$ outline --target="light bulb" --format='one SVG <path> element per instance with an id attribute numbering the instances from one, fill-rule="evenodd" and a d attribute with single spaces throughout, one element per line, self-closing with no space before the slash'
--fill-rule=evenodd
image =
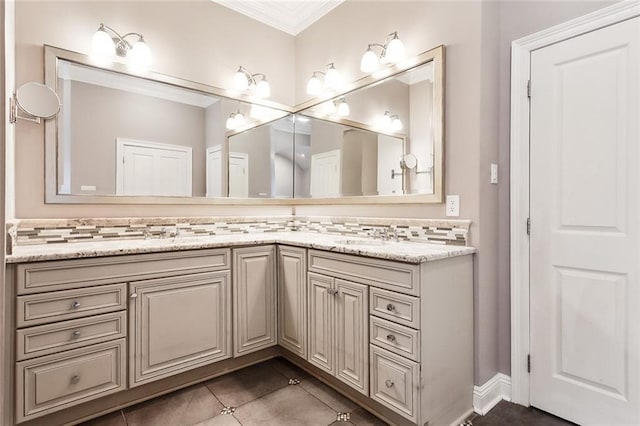
<path id="1" fill-rule="evenodd" d="M 397 117 L 395 117 L 391 122 L 391 127 L 392 131 L 397 131 L 395 132 L 402 130 L 403 126 L 402 121 Z"/>
<path id="2" fill-rule="evenodd" d="M 397 36 L 397 34 L 395 34 L 393 39 L 389 42 L 386 48 L 385 54 L 384 56 L 387 61 L 391 63 L 396 63 L 404 59 L 405 50 L 404 45 L 401 40 Z"/>
<path id="3" fill-rule="evenodd" d="M 361 61 L 360 68 L 362 72 L 369 73 L 374 72 L 378 67 L 379 63 L 379 59 L 377 55 L 370 47 L 363 55 Z"/>
<path id="4" fill-rule="evenodd" d="M 241 67 L 240 67 L 236 73 L 234 74 L 233 81 L 233 85 L 236 90 L 247 90 L 249 86 L 249 81 L 246 74 L 244 72 Z"/>
<path id="5" fill-rule="evenodd" d="M 229 130 L 235 130 L 236 126 L 235 125 L 235 113 L 232 113 L 228 118 L 226 122 L 226 128 Z"/>
<path id="6" fill-rule="evenodd" d="M 315 72 L 309 80 L 307 84 L 306 90 L 308 94 L 315 96 L 321 93 L 322 89 L 322 83 L 318 77 L 316 77 Z"/>
<path id="7" fill-rule="evenodd" d="M 243 114 L 239 111 L 235 114 L 234 120 L 234 124 L 236 129 L 243 126 L 245 123 L 245 118 Z"/>
<path id="8" fill-rule="evenodd" d="M 143 67 L 147 67 L 151 65 L 152 60 L 152 56 L 151 51 L 149 47 L 144 41 L 144 40 L 141 36 L 140 39 L 134 43 L 130 50 L 127 53 L 127 57 L 131 60 L 133 64 Z"/>
<path id="9" fill-rule="evenodd" d="M 391 117 L 388 111 L 387 112 L 386 111 L 382 117 L 381 115 L 380 122 L 380 127 L 384 128 L 388 128 L 391 124 Z"/>
<path id="10" fill-rule="evenodd" d="M 330 89 L 334 89 L 338 88 L 341 84 L 341 76 L 339 72 L 335 68 L 334 64 L 330 64 L 326 72 L 325 77 L 325 86 Z"/>
<path id="11" fill-rule="evenodd" d="M 339 116 L 346 117 L 350 115 L 350 108 L 346 101 L 344 100 L 343 100 L 338 104 L 337 109 L 337 113 Z"/>
<path id="12" fill-rule="evenodd" d="M 93 36 L 92 41 L 92 51 L 95 55 L 102 56 L 111 56 L 115 55 L 116 51 L 115 45 L 110 35 L 101 27 L 96 32 Z"/>
<path id="13" fill-rule="evenodd" d="M 255 92 L 256 96 L 263 98 L 267 98 L 270 96 L 271 92 L 270 86 L 268 82 L 263 77 L 263 79 L 259 81 L 256 85 Z"/>

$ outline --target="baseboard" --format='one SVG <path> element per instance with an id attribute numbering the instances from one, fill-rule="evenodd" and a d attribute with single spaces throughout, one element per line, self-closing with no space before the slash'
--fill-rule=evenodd
<path id="1" fill-rule="evenodd" d="M 496 405 L 502 400 L 511 401 L 511 378 L 505 374 L 499 373 L 481 386 L 474 386 L 473 401 L 474 411 L 481 415 L 485 415 Z"/>

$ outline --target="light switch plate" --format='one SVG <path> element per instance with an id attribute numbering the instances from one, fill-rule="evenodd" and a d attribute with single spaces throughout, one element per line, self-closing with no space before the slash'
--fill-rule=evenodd
<path id="1" fill-rule="evenodd" d="M 491 164 L 490 183 L 493 184 L 497 184 L 498 182 L 498 164 L 494 163 Z"/>
<path id="2" fill-rule="evenodd" d="M 449 217 L 458 217 L 460 214 L 460 195 L 446 195 L 446 210 L 445 214 Z"/>

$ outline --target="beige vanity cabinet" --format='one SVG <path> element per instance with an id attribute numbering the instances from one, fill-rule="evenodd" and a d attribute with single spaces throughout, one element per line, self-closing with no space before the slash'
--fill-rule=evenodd
<path id="1" fill-rule="evenodd" d="M 231 312 L 230 271 L 220 271 L 130 282 L 129 329 L 130 341 L 129 378 L 130 388 L 200 366 L 231 357 Z"/>
<path id="2" fill-rule="evenodd" d="M 369 392 L 368 323 L 368 287 L 362 284 L 310 272 L 308 276 L 309 284 L 309 350 L 308 361 L 339 379 L 366 396 Z"/>
<path id="3" fill-rule="evenodd" d="M 278 300 L 278 341 L 279 345 L 303 358 L 307 358 L 307 280 L 306 249 L 302 248 L 280 245 L 278 249 L 278 274 L 277 278 Z"/>
<path id="4" fill-rule="evenodd" d="M 268 246 L 246 247 L 233 250 L 233 263 L 234 353 L 236 357 L 263 349 L 277 344 L 277 329 L 276 304 L 277 300 L 276 281 L 276 246 L 270 245 Z"/>

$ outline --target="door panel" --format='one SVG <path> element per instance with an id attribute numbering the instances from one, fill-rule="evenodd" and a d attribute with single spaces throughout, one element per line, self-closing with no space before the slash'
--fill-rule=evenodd
<path id="1" fill-rule="evenodd" d="M 229 287 L 230 273 L 225 271 L 132 282 L 130 292 L 136 295 L 129 310 L 129 326 L 131 343 L 130 352 L 130 386 L 136 386 L 219 360 L 229 358 L 231 354 L 230 322 L 231 318 L 230 304 L 231 298 Z"/>
<path id="2" fill-rule="evenodd" d="M 336 297 L 336 355 L 337 365 L 336 376 L 341 380 L 368 396 L 369 357 L 368 352 L 369 345 L 368 326 L 368 286 L 337 279 L 335 281 Z"/>
<path id="3" fill-rule="evenodd" d="M 640 311 L 638 198 L 640 182 L 637 170 L 640 160 L 638 124 L 640 120 L 639 50 L 640 38 L 640 17 L 533 51 L 531 58 L 531 274 L 530 278 L 532 371 L 531 376 L 531 404 L 580 424 L 639 424 L 640 392 Z"/>
<path id="4" fill-rule="evenodd" d="M 332 290 L 334 279 L 332 278 L 312 273 L 308 273 L 308 285 L 309 291 L 308 298 L 309 302 L 308 306 L 309 312 L 309 348 L 308 361 L 320 368 L 332 374 L 335 373 L 334 321 L 334 302 L 329 290 Z"/>
<path id="5" fill-rule="evenodd" d="M 233 275 L 234 296 L 234 352 L 236 356 L 266 348 L 277 344 L 276 315 L 275 246 L 264 246 L 233 249 L 234 262 Z"/>
<path id="6" fill-rule="evenodd" d="M 278 262 L 278 340 L 280 345 L 306 359 L 307 355 L 307 310 L 306 249 L 281 246 L 277 249 L 279 253 Z"/>

